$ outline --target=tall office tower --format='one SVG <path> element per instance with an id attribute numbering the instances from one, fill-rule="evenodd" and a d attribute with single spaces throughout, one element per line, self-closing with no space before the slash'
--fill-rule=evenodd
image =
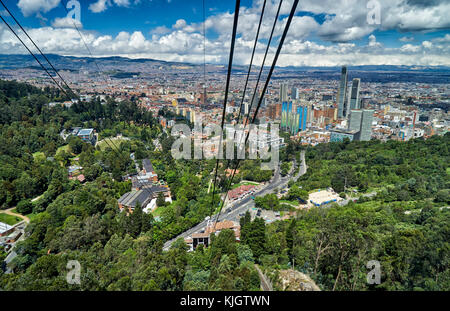
<path id="1" fill-rule="evenodd" d="M 281 115 L 282 108 L 282 104 L 280 103 L 276 103 L 275 106 L 275 118 L 279 118 Z"/>
<path id="2" fill-rule="evenodd" d="M 243 109 L 244 107 L 243 112 L 246 116 L 249 112 L 249 104 L 248 103 L 244 103 L 244 106 Z"/>
<path id="3" fill-rule="evenodd" d="M 372 131 L 372 125 L 374 110 L 351 110 L 349 122 L 349 130 L 358 132 L 356 136 L 358 141 L 368 141 L 371 139 Z"/>
<path id="4" fill-rule="evenodd" d="M 359 96 L 360 88 L 360 80 L 359 78 L 355 78 L 352 82 L 352 86 L 349 104 L 349 110 L 358 109 L 360 109 L 360 100 Z"/>
<path id="5" fill-rule="evenodd" d="M 297 129 L 299 130 L 297 131 L 305 131 L 308 117 L 308 107 L 304 105 L 305 106 L 298 106 L 297 109 L 298 125 Z"/>
<path id="6" fill-rule="evenodd" d="M 287 124 L 287 119 L 288 107 L 288 103 L 286 102 L 282 102 L 282 106 L 281 121 L 281 128 L 284 129 L 286 128 Z"/>
<path id="7" fill-rule="evenodd" d="M 280 102 L 284 102 L 288 100 L 288 85 L 284 83 L 283 83 L 281 84 L 280 85 Z"/>
<path id="8" fill-rule="evenodd" d="M 347 67 L 343 65 L 341 72 L 341 78 L 337 96 L 338 112 L 338 118 L 342 118 L 347 115 L 346 114 L 345 112 L 347 96 L 347 81 L 348 77 L 347 72 Z"/>
<path id="9" fill-rule="evenodd" d="M 201 97 L 201 101 L 202 105 L 205 105 L 207 102 L 207 92 L 206 85 L 203 85 L 203 93 Z"/>
<path id="10" fill-rule="evenodd" d="M 291 90 L 291 98 L 292 100 L 296 100 L 299 99 L 299 89 L 294 87 Z"/>
<path id="11" fill-rule="evenodd" d="M 363 110 L 362 117 L 361 125 L 360 134 L 359 140 L 364 141 L 368 141 L 371 139 L 372 131 L 372 126 L 374 110 L 370 110 L 366 109 L 368 110 Z"/>
<path id="12" fill-rule="evenodd" d="M 291 102 L 288 103 L 291 105 L 289 110 L 288 117 L 288 128 L 290 129 L 291 133 L 295 133 L 294 132 L 298 126 L 297 124 L 296 126 L 296 105 Z"/>
<path id="13" fill-rule="evenodd" d="M 363 112 L 360 110 L 351 110 L 351 111 L 349 119 L 349 125 L 348 129 L 352 131 L 356 131 L 359 132 L 361 128 L 362 114 Z"/>

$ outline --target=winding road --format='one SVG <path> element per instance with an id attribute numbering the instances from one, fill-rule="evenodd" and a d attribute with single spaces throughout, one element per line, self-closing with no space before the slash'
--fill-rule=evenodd
<path id="1" fill-rule="evenodd" d="M 247 195 L 246 197 L 227 205 L 227 206 L 219 216 L 217 221 L 230 220 L 235 221 L 239 221 L 240 216 L 239 215 L 254 207 L 254 201 L 251 197 L 251 195 Z M 289 174 L 284 177 L 281 176 L 280 171 L 280 163 L 277 167 L 274 176 L 266 186 L 253 194 L 253 196 L 264 196 L 264 195 L 272 192 L 276 187 L 283 188 L 286 186 L 293 176 L 292 176 L 297 170 L 297 164 L 294 158 L 294 164 Z M 193 233 L 198 232 L 207 227 L 208 221 L 205 220 L 197 225 L 179 235 L 175 238 L 165 243 L 163 247 L 163 250 L 167 251 L 176 240 L 180 238 L 185 238 L 192 235 Z M 300 166 L 299 173 L 293 178 L 296 180 L 308 170 L 305 161 L 305 153 L 303 150 L 300 154 Z M 212 218 L 218 217 L 215 214 Z"/>

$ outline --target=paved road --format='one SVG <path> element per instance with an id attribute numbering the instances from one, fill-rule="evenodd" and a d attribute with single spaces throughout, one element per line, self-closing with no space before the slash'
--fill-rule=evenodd
<path id="1" fill-rule="evenodd" d="M 229 220 L 238 221 L 240 217 L 239 214 L 244 213 L 254 207 L 254 202 L 251 198 L 252 195 L 248 195 L 242 199 L 227 205 L 219 217 L 217 221 Z M 269 184 L 253 194 L 253 196 L 264 196 L 264 195 L 272 192 L 275 188 L 279 187 L 280 189 L 285 187 L 296 172 L 298 167 L 294 158 L 294 164 L 289 174 L 284 177 L 281 176 L 280 171 L 280 164 L 277 168 L 272 179 Z M 202 221 L 201 223 L 177 236 L 177 237 L 165 243 L 162 250 L 168 250 L 174 241 L 175 241 L 179 238 L 185 238 L 192 235 L 194 233 L 199 231 L 207 226 L 208 221 Z M 301 154 L 299 174 L 293 178 L 296 180 L 300 176 L 306 173 L 305 153 L 302 150 Z M 215 219 L 216 215 L 212 217 Z"/>

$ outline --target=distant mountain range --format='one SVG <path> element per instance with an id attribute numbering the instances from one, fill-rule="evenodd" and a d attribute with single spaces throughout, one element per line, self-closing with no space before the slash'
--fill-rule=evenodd
<path id="1" fill-rule="evenodd" d="M 166 61 L 151 59 L 132 59 L 118 56 L 94 58 L 90 57 L 78 57 L 50 54 L 46 56 L 58 70 L 81 71 L 96 72 L 101 71 L 115 78 L 126 78 L 132 75 L 141 75 L 152 74 L 156 72 L 169 74 L 186 73 L 198 73 L 203 72 L 203 64 L 196 64 Z M 396 82 L 401 81 L 431 83 L 450 83 L 450 66 L 414 66 L 368 65 L 366 66 L 348 66 L 349 78 L 359 77 L 368 82 Z M 273 75 L 273 79 L 293 78 L 306 77 L 324 79 L 338 79 L 340 72 L 340 66 L 326 67 L 277 67 Z M 39 69 L 39 66 L 31 55 L 10 55 L 0 54 L 0 70 L 10 70 L 28 68 Z M 226 65 L 214 64 L 207 64 L 207 73 L 226 73 Z M 246 74 L 248 66 L 233 65 L 233 74 Z M 45 63 L 44 59 L 39 55 L 40 60 Z"/>

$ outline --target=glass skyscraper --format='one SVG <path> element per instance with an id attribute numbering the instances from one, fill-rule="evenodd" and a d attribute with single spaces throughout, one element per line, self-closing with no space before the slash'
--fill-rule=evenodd
<path id="1" fill-rule="evenodd" d="M 341 72 L 341 78 L 337 96 L 338 112 L 338 118 L 342 118 L 347 115 L 346 114 L 346 110 L 347 88 L 347 81 L 348 77 L 347 72 L 347 67 L 343 65 Z"/>
<path id="2" fill-rule="evenodd" d="M 350 105 L 349 110 L 358 109 L 360 109 L 360 100 L 359 96 L 360 88 L 360 80 L 359 78 L 355 78 L 352 82 L 352 86 L 350 98 Z"/>

